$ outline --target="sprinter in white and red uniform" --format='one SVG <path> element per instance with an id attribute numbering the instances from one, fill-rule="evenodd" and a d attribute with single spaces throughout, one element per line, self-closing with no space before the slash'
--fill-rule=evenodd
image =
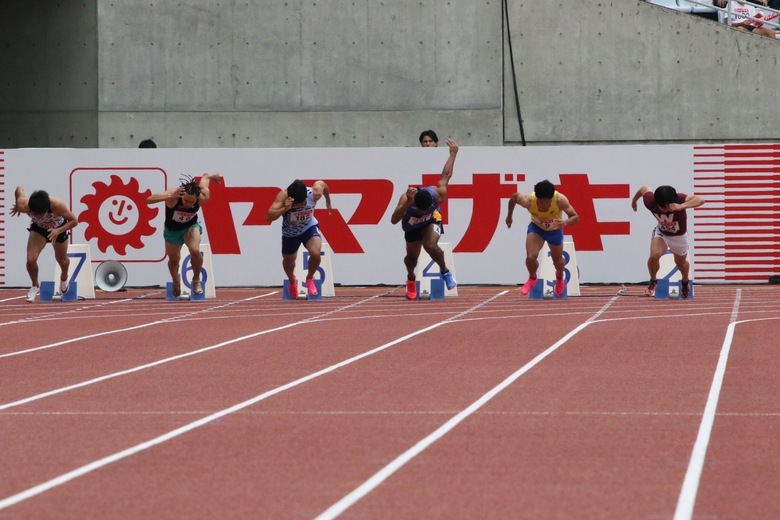
<path id="1" fill-rule="evenodd" d="M 173 283 L 172 294 L 177 297 L 181 294 L 181 276 L 179 272 L 179 267 L 182 246 L 186 244 L 190 253 L 192 272 L 191 284 L 193 293 L 200 295 L 203 291 L 202 282 L 200 278 L 203 259 L 200 252 L 201 235 L 203 231 L 198 221 L 198 211 L 201 205 L 207 203 L 210 198 L 210 181 L 219 182 L 222 177 L 218 172 L 203 173 L 198 181 L 190 176 L 184 176 L 181 181 L 181 185 L 151 196 L 147 198 L 147 204 L 165 202 L 164 238 L 169 270 Z"/>
<path id="2" fill-rule="evenodd" d="M 295 180 L 286 190 L 281 190 L 267 212 L 266 218 L 270 223 L 282 217 L 282 251 L 283 269 L 289 281 L 288 290 L 291 298 L 297 298 L 298 290 L 295 269 L 298 249 L 302 243 L 309 253 L 307 276 L 305 281 L 308 295 L 315 297 L 318 293 L 313 277 L 319 268 L 321 261 L 322 238 L 319 232 L 318 222 L 314 215 L 314 209 L 319 199 L 324 197 L 326 202 L 326 209 L 330 215 L 332 209 L 329 190 L 327 184 L 321 180 L 315 181 L 310 189 L 301 180 Z"/>
<path id="3" fill-rule="evenodd" d="M 632 200 L 632 209 L 637 212 L 637 202 L 641 197 L 645 206 L 657 220 L 657 224 L 654 228 L 651 236 L 650 255 L 647 262 L 650 279 L 649 284 L 645 291 L 646 295 L 653 297 L 657 283 L 657 274 L 660 267 L 660 259 L 667 249 L 671 250 L 675 263 L 681 274 L 681 298 L 687 298 L 689 294 L 689 274 L 690 266 L 688 261 L 687 210 L 701 206 L 705 202 L 702 198 L 694 195 L 678 194 L 675 188 L 667 185 L 660 186 L 653 192 L 647 186 L 643 186 L 637 191 Z"/>
<path id="4" fill-rule="evenodd" d="M 40 291 L 38 260 L 40 254 L 47 243 L 52 243 L 56 260 L 61 269 L 61 277 L 59 288 L 60 294 L 65 294 L 69 288 L 68 280 L 69 260 L 67 255 L 68 247 L 69 231 L 78 224 L 77 218 L 61 199 L 51 196 L 47 192 L 42 190 L 35 191 L 27 198 L 23 186 L 18 186 L 15 191 L 15 203 L 11 210 L 11 215 L 29 214 L 31 220 L 27 245 L 26 266 L 32 284 L 25 299 L 29 302 L 33 302 Z"/>
<path id="5" fill-rule="evenodd" d="M 447 288 L 452 289 L 456 287 L 457 283 L 446 264 L 443 251 L 437 244 L 442 231 L 442 219 L 438 206 L 446 200 L 448 183 L 452 175 L 454 164 L 459 147 L 455 141 L 447 140 L 449 155 L 436 186 L 420 187 L 410 186 L 401 196 L 398 204 L 391 217 L 392 225 L 402 221 L 402 228 L 405 233 L 406 251 L 404 262 L 407 272 L 406 297 L 414 301 L 417 297 L 415 269 L 423 247 L 431 258 L 439 267 L 441 276 Z"/>

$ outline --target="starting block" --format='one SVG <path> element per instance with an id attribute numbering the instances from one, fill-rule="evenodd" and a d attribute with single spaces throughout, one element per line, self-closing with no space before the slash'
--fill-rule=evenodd
<path id="1" fill-rule="evenodd" d="M 316 301 L 321 300 L 323 295 L 322 280 L 314 277 L 314 282 L 318 292 L 317 296 L 312 296 L 308 295 L 308 291 L 305 285 L 301 280 L 297 280 L 298 290 L 298 298 L 292 298 L 289 292 L 289 280 L 285 279 L 283 282 L 283 287 L 282 296 L 283 300 L 311 300 Z"/>
<path id="2" fill-rule="evenodd" d="M 671 281 L 667 278 L 661 278 L 663 279 L 658 279 L 654 295 L 655 299 L 681 299 L 682 284 L 682 280 L 675 280 Z M 689 294 L 687 299 L 693 299 L 694 295 L 694 287 L 693 280 L 688 280 L 689 288 Z"/>
<path id="3" fill-rule="evenodd" d="M 560 300 L 568 298 L 568 283 L 563 292 L 562 296 L 556 296 L 554 292 L 554 287 L 555 281 L 554 279 L 548 283 L 546 280 L 540 277 L 535 284 L 528 295 L 529 299 L 535 300 L 546 299 L 551 299 Z"/>
<path id="4" fill-rule="evenodd" d="M 74 302 L 78 300 L 78 291 L 77 282 L 71 281 L 68 290 L 65 294 L 60 294 L 59 292 L 55 292 L 55 281 L 43 281 L 40 285 L 40 291 L 39 296 L 41 302 L 64 301 L 62 302 Z"/>
<path id="5" fill-rule="evenodd" d="M 418 300 L 441 300 L 445 299 L 446 291 L 444 280 L 440 278 L 430 278 L 429 285 L 430 283 L 430 293 L 425 287 L 421 285 L 420 281 L 416 281 L 417 297 Z"/>
<path id="6" fill-rule="evenodd" d="M 206 293 L 205 289 L 201 294 L 183 292 L 177 297 L 173 295 L 173 282 L 166 282 L 166 301 L 205 301 L 206 297 Z"/>

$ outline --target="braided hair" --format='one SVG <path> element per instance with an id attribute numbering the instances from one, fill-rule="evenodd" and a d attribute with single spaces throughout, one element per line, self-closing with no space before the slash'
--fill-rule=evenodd
<path id="1" fill-rule="evenodd" d="M 185 174 L 180 177 L 181 187 L 183 187 L 186 194 L 195 196 L 197 199 L 201 193 L 201 189 L 200 185 L 196 182 L 192 176 Z"/>

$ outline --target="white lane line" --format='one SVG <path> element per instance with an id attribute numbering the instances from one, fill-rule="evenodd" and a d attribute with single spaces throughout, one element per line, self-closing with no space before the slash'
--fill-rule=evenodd
<path id="1" fill-rule="evenodd" d="M 338 311 L 337 309 L 322 314 L 312 318 L 308 318 L 282 326 L 264 330 L 185 353 L 169 357 L 121 371 L 109 374 L 35 395 L 22 399 L 0 405 L 0 411 L 2 411 L 66 392 L 85 387 L 101 382 L 137 372 L 196 355 L 213 350 L 236 343 L 303 324 L 310 323 L 315 320 Z M 344 309 L 358 305 L 362 302 L 369 301 L 376 297 L 372 297 L 367 299 L 344 306 Z M 122 330 L 130 330 L 156 324 L 159 322 L 154 323 Z M 250 298 L 252 299 L 265 296 L 265 295 Z"/>
<path id="2" fill-rule="evenodd" d="M 73 338 L 54 343 L 8 353 L 0 354 L 0 359 L 21 355 L 42 350 L 44 350 L 99 337 L 137 330 L 170 322 L 186 318 L 193 315 L 227 307 L 237 304 L 268 296 L 275 293 L 270 293 L 228 303 L 209 308 L 202 308 L 196 311 L 188 312 L 183 314 L 130 327 L 105 331 L 98 333 Z"/>
<path id="3" fill-rule="evenodd" d="M 723 343 L 710 390 L 692 453 L 681 490 L 674 516 L 674 520 L 690 520 L 693 515 L 697 493 L 715 418 L 717 408 L 732 342 L 741 298 L 742 290 L 738 289 L 736 293 L 729 324 Z"/>
<path id="4" fill-rule="evenodd" d="M 406 335 L 402 337 L 368 351 L 345 360 L 266 392 L 247 400 L 171 431 L 152 439 L 90 463 L 1 500 L 0 505 L 1 510 L 33 497 L 108 465 L 165 442 L 255 404 L 268 398 L 385 350 L 408 339 L 430 331 L 452 322 L 447 319 Z M 508 291 L 505 291 L 475 306 L 476 309 Z M 369 301 L 379 296 L 377 295 L 362 301 Z M 346 307 L 351 307 L 359 304 L 359 302 Z M 286 328 L 293 325 L 289 325 L 278 329 Z M 304 319 L 301 323 L 308 321 Z"/>
<path id="5" fill-rule="evenodd" d="M 470 405 L 395 459 L 367 480 L 315 518 L 317 520 L 328 520 L 336 518 L 377 487 L 398 470 L 422 452 L 449 432 L 540 362 L 597 319 L 620 296 L 616 295 L 612 298 L 598 311 L 586 321 L 571 331 L 557 342 L 548 348 Z"/>

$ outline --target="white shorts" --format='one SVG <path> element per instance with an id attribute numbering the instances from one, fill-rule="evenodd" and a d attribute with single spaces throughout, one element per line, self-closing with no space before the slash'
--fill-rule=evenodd
<path id="1" fill-rule="evenodd" d="M 673 236 L 662 234 L 657 227 L 653 229 L 652 238 L 660 238 L 665 242 L 668 249 L 672 251 L 672 253 L 679 256 L 683 256 L 687 255 L 689 246 L 688 247 L 687 233 L 682 235 Z"/>

